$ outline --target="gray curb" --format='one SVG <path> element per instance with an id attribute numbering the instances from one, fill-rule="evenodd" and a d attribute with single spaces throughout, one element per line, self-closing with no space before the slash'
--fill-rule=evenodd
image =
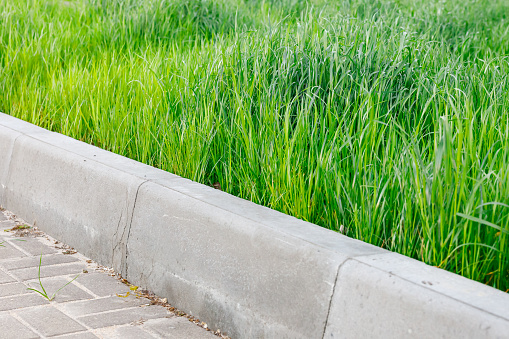
<path id="1" fill-rule="evenodd" d="M 509 336 L 509 294 L 394 253 L 389 252 L 205 186 L 44 129 L 0 113 L 0 204 L 102 264 L 113 267 L 134 284 L 141 285 L 168 299 L 171 304 L 207 322 L 211 328 L 219 328 L 234 338 L 332 338 L 381 337 L 476 338 L 481 337 L 500 338 Z"/>

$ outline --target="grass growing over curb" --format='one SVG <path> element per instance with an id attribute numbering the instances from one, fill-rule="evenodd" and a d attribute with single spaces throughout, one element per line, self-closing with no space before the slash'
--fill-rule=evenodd
<path id="1" fill-rule="evenodd" d="M 509 1 L 497 0 L 488 2 L 419 0 L 281 1 L 231 0 L 150 0 L 28 1 L 0 0 L 0 111 L 208 185 L 219 182 L 223 190 L 283 212 L 462 275 L 505 291 L 509 290 Z"/>

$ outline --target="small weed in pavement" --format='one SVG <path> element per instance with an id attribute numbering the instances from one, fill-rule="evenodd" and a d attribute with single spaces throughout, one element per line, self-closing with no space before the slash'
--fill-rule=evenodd
<path id="1" fill-rule="evenodd" d="M 55 292 L 50 296 L 49 297 L 42 283 L 41 278 L 42 254 L 41 253 L 40 259 L 38 275 L 39 283 L 41 290 L 39 290 L 32 288 L 28 288 L 26 289 L 31 290 L 38 293 L 48 300 L 48 301 L 52 301 L 55 297 L 58 292 L 78 278 L 79 274 L 70 281 L 61 287 Z"/>

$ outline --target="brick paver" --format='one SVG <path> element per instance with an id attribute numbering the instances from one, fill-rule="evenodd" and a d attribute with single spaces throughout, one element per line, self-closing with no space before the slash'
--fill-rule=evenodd
<path id="1" fill-rule="evenodd" d="M 26 224 L 7 212 L 0 211 L 0 280 L 0 338 L 73 338 L 77 339 L 100 338 L 178 338 L 214 339 L 218 337 L 191 322 L 187 318 L 178 316 L 161 306 L 152 304 L 150 300 L 138 295 L 127 286 L 114 277 L 111 271 L 98 265 L 79 253 L 65 254 L 61 244 L 47 236 L 24 230 L 25 237 L 19 237 L 11 230 L 14 226 Z M 49 301 L 39 294 L 26 288 L 32 287 L 40 290 L 39 277 L 47 293 L 51 295 L 68 282 L 73 281 L 57 293 L 53 301 Z"/>

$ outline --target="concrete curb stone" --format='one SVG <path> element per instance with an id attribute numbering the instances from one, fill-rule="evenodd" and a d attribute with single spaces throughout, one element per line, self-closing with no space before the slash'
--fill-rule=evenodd
<path id="1" fill-rule="evenodd" d="M 425 338 L 503 338 L 508 336 L 508 320 L 498 315 L 494 315 L 486 309 L 481 309 L 417 283 L 380 269 L 363 263 L 359 263 L 355 258 L 347 262 L 342 266 L 332 301 L 328 324 L 324 338 L 362 338 L 371 337 L 396 338 L 410 337 Z M 437 279 L 431 273 L 430 278 L 438 283 L 449 280 Z M 418 275 L 421 280 L 426 274 Z M 456 279 L 451 279 L 453 284 L 457 283 Z M 480 285 L 481 290 L 486 286 Z"/>
<path id="2" fill-rule="evenodd" d="M 279 220 L 273 217 L 270 223 L 255 221 L 224 208 L 212 208 L 209 203 L 152 182 L 147 182 L 139 190 L 135 211 L 129 233 L 126 277 L 152 289 L 183 306 L 191 313 L 202 318 L 204 314 L 214 319 L 209 325 L 220 328 L 230 327 L 229 322 L 235 322 L 237 331 L 229 334 L 235 337 L 309 337 L 323 331 L 338 267 L 350 256 L 384 253 L 381 249 L 342 236 L 335 245 L 344 244 L 343 251 L 335 251 L 297 237 L 302 221 L 289 217 Z M 316 230 L 326 236 L 336 236 L 333 232 L 314 227 L 308 232 L 311 238 Z M 225 203 L 234 206 L 236 198 L 225 194 Z M 203 188 L 204 193 L 216 194 L 214 189 Z M 287 229 L 295 225 L 295 234 L 287 234 Z M 253 330 L 258 323 L 265 323 L 264 327 Z M 146 250 L 147 244 L 151 244 L 151 251 Z M 274 211 L 263 208 L 270 215 Z M 252 203 L 252 208 L 260 207 Z"/>
<path id="3" fill-rule="evenodd" d="M 0 159 L 9 159 L 0 163 L 0 203 L 29 221 L 37 220 L 37 225 L 43 230 L 103 264 L 114 268 L 133 283 L 144 286 L 165 297 L 176 306 L 208 323 L 211 328 L 219 328 L 234 338 L 325 338 L 370 336 L 385 337 L 417 336 L 422 337 L 497 337 L 509 332 L 509 295 L 478 283 L 344 236 L 283 214 L 61 135 L 43 130 L 4 114 L 0 114 Z"/>
<path id="4" fill-rule="evenodd" d="M 137 190 L 144 180 L 74 154 L 28 136 L 19 136 L 14 146 L 10 164 L 7 189 L 5 189 L 2 203 L 18 213 L 31 222 L 38 225 L 53 225 L 50 233 L 55 237 L 106 265 L 119 267 L 123 257 L 122 250 L 119 246 L 123 233 L 130 220 Z"/>
<path id="5" fill-rule="evenodd" d="M 14 143 L 17 138 L 23 134 L 4 127 L 0 125 L 0 203 L 4 201 L 3 197 L 6 186 L 9 167 L 12 154 L 13 148 Z"/>

